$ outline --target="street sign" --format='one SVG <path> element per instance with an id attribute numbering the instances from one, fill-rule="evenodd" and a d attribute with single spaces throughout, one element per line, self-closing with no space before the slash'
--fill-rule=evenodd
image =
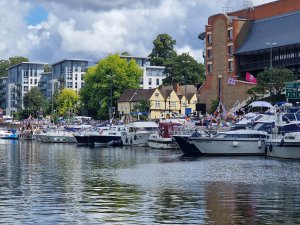
<path id="1" fill-rule="evenodd" d="M 288 99 L 300 99 L 300 82 L 287 82 L 285 83 L 286 97 Z"/>

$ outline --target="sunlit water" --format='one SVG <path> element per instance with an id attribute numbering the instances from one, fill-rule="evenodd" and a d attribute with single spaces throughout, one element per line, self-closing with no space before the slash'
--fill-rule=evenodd
<path id="1" fill-rule="evenodd" d="M 180 151 L 155 150 L 146 148 L 91 148 L 65 144 L 44 144 L 31 141 L 20 141 L 0 140 L 0 223 L 9 224 L 225 224 L 300 224 L 300 161 L 266 159 L 262 157 L 214 157 L 183 158 Z"/>

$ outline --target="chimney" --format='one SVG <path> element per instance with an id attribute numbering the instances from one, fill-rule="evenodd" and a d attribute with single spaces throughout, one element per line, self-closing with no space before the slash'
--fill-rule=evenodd
<path id="1" fill-rule="evenodd" d="M 174 91 L 178 94 L 179 91 L 180 93 L 181 89 L 179 83 L 177 83 L 173 85 L 173 87 Z"/>

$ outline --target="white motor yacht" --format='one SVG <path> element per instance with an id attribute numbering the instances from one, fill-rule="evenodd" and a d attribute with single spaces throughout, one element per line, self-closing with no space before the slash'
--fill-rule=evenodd
<path id="1" fill-rule="evenodd" d="M 121 138 L 123 145 L 136 146 L 148 146 L 148 144 L 147 140 L 150 136 L 152 134 L 158 129 L 158 124 L 154 122 L 150 121 L 138 121 L 125 125 L 129 129 L 121 133 Z"/>

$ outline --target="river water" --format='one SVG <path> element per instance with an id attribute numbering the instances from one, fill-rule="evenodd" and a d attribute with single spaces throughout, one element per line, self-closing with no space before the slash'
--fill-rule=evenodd
<path id="1" fill-rule="evenodd" d="M 300 161 L 270 159 L 262 157 L 209 157 L 183 158 L 180 151 L 155 150 L 147 148 L 97 148 L 79 147 L 75 144 L 45 144 L 32 141 L 22 141 L 0 140 L 0 223 L 7 224 L 225 224 L 300 224 Z"/>

